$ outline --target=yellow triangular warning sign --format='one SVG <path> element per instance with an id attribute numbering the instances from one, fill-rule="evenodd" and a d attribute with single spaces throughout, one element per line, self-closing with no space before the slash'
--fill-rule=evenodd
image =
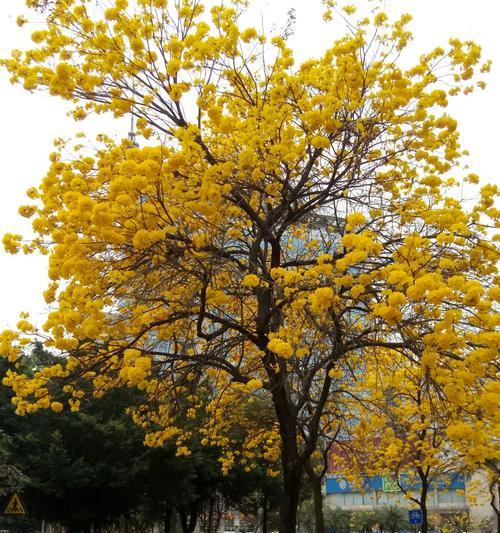
<path id="1" fill-rule="evenodd" d="M 2 514 L 7 515 L 26 515 L 26 509 L 20 497 L 17 493 L 14 493 L 8 502 Z"/>

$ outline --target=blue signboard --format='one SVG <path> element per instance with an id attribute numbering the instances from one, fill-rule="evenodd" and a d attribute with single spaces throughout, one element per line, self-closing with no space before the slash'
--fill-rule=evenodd
<path id="1" fill-rule="evenodd" d="M 325 483 L 326 487 L 326 494 L 360 492 L 360 487 L 353 485 L 343 477 L 335 477 L 333 478 L 327 478 Z M 377 476 L 375 477 L 363 477 L 361 482 L 362 490 L 365 491 L 378 491 L 382 489 L 382 484 L 381 477 Z"/>
<path id="2" fill-rule="evenodd" d="M 431 482 L 431 490 L 458 489 L 465 489 L 465 478 L 463 474 L 459 473 L 452 473 L 445 478 Z M 359 492 L 360 488 L 351 484 L 343 477 L 337 476 L 326 479 L 326 494 Z M 387 482 L 384 483 L 384 476 L 380 476 L 368 477 L 366 476 L 361 479 L 362 491 L 380 491 L 387 492 Z M 413 490 L 418 490 L 421 486 L 419 481 L 407 474 L 401 474 L 399 477 L 399 482 L 404 489 Z"/>
<path id="3" fill-rule="evenodd" d="M 408 513 L 408 520 L 410 525 L 421 525 L 423 522 L 423 514 L 422 510 L 409 510 Z"/>

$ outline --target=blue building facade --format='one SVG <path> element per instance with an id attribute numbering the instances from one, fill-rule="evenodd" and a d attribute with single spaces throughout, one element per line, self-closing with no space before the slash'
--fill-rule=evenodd
<path id="1" fill-rule="evenodd" d="M 340 476 L 333 476 L 326 479 L 325 486 L 327 501 L 330 507 L 339 507 L 347 509 L 366 508 L 373 508 L 386 505 L 398 505 L 404 507 L 415 507 L 405 496 L 399 485 L 403 488 L 413 492 L 418 492 L 421 486 L 407 475 L 403 474 L 399 478 L 399 484 L 393 478 L 384 476 L 364 477 L 361 486 L 351 484 L 348 480 Z M 438 510 L 465 510 L 467 506 L 465 493 L 466 487 L 466 480 L 464 475 L 460 473 L 453 473 L 431 485 L 428 497 L 428 508 Z"/>

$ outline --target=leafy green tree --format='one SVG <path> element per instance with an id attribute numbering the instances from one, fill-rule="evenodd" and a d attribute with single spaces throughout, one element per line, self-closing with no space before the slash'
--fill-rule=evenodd
<path id="1" fill-rule="evenodd" d="M 278 510 L 281 502 L 283 489 L 281 479 L 268 476 L 264 468 L 260 467 L 249 473 L 245 473 L 240 469 L 234 469 L 227 478 L 228 485 L 225 490 L 228 498 L 227 502 L 232 506 L 238 509 L 243 513 L 247 515 L 251 515 L 260 517 L 260 528 L 262 533 L 267 533 L 269 529 L 276 530 L 278 523 Z"/>
<path id="2" fill-rule="evenodd" d="M 2 441 L 5 445 L 5 453 L 13 467 L 25 475 L 23 486 L 24 498 L 32 517 L 60 523 L 68 527 L 70 532 L 89 531 L 92 525 L 96 530 L 144 508 L 147 500 L 145 480 L 150 478 L 147 449 L 143 445 L 143 435 L 141 429 L 124 413 L 127 407 L 138 400 L 136 391 L 123 389 L 101 398 L 89 398 L 84 402 L 82 411 L 78 413 L 45 411 L 22 417 L 15 415 L 10 390 L 0 386 L 0 424 L 4 433 Z M 57 358 L 43 349 L 39 344 L 31 353 L 23 359 L 24 372 L 34 374 L 42 365 L 57 363 Z M 170 449 L 162 452 L 175 460 L 174 452 Z M 9 365 L 6 361 L 2 361 L 3 366 Z"/>
<path id="3" fill-rule="evenodd" d="M 371 532 L 377 523 L 377 517 L 375 512 L 371 511 L 357 511 L 353 512 L 352 519 L 352 528 L 356 531 L 363 533 L 367 533 Z"/>
<path id="4" fill-rule="evenodd" d="M 140 393 L 133 389 L 118 389 L 100 398 L 86 398 L 79 413 L 40 411 L 25 417 L 15 416 L 11 390 L 0 386 L 0 461 L 18 474 L 18 482 L 9 489 L 22 488 L 32 519 L 15 521 L 15 532 L 31 531 L 37 519 L 61 523 L 72 532 L 97 530 L 111 524 L 121 524 L 126 530 L 130 527 L 141 530 L 154 523 L 162 523 L 165 532 L 170 531 L 177 516 L 182 533 L 191 533 L 197 524 L 202 507 L 216 495 L 226 504 L 236 507 L 240 505 L 249 509 L 252 496 L 260 494 L 259 504 L 266 502 L 267 509 L 275 509 L 279 503 L 280 480 L 268 478 L 263 467 L 247 474 L 238 466 L 224 477 L 220 468 L 220 452 L 217 448 L 191 443 L 191 455 L 184 457 L 176 457 L 176 447 L 172 444 L 148 449 L 143 445 L 144 433 L 125 412 L 128 407 L 141 402 Z M 23 371 L 31 375 L 44 365 L 57 363 L 57 358 L 38 344 L 30 354 L 23 358 Z M 4 521 L 11 530 L 13 521 Z M 9 366 L 3 359 L 0 365 Z"/>
<path id="5" fill-rule="evenodd" d="M 141 432 L 123 415 L 116 419 L 106 412 L 106 405 L 100 405 L 101 415 L 85 413 L 60 416 L 50 412 L 40 413 L 23 419 L 7 420 L 7 427 L 11 432 L 10 455 L 22 471 L 28 475 L 24 488 L 24 495 L 30 514 L 66 525 L 70 531 L 89 531 L 92 524 L 98 528 L 110 523 L 140 503 L 143 496 L 139 482 L 144 466 L 136 459 L 143 454 Z M 106 403 L 111 404 L 111 397 L 106 399 Z"/>
<path id="6" fill-rule="evenodd" d="M 334 533 L 348 533 L 351 529 L 352 512 L 337 507 L 333 509 L 329 509 L 325 510 L 325 524 L 329 532 Z"/>
<path id="7" fill-rule="evenodd" d="M 21 488 L 23 480 L 23 476 L 19 469 L 9 463 L 10 458 L 9 456 L 10 436 L 7 435 L 0 429 L 0 497 L 5 496 Z"/>

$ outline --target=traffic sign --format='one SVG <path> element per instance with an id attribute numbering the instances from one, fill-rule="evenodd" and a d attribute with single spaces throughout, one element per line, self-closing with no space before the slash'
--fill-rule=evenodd
<path id="1" fill-rule="evenodd" d="M 395 478 L 391 476 L 382 476 L 382 491 L 385 492 L 398 492 L 401 490 L 398 483 L 398 479 Z"/>
<path id="2" fill-rule="evenodd" d="M 423 523 L 423 514 L 422 510 L 409 510 L 408 512 L 408 516 L 409 524 L 412 525 L 419 525 Z"/>
<path id="3" fill-rule="evenodd" d="M 26 509 L 18 493 L 14 493 L 9 500 L 2 514 L 5 515 L 26 515 Z"/>

